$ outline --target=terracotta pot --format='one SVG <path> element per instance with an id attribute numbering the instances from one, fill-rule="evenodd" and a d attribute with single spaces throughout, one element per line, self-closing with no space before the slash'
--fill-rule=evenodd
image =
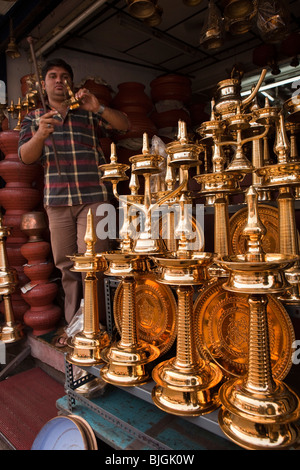
<path id="1" fill-rule="evenodd" d="M 4 160 L 0 161 L 0 174 L 6 183 L 6 188 L 11 186 L 16 187 L 31 187 L 33 182 L 38 178 L 40 170 L 40 166 L 35 164 L 31 165 L 25 165 L 18 160 L 9 159 L 7 156 Z"/>
<path id="2" fill-rule="evenodd" d="M 24 315 L 23 319 L 24 323 L 32 329 L 34 335 L 42 335 L 54 330 L 61 317 L 61 309 L 52 303 L 56 296 L 58 289 L 56 283 L 42 283 L 37 285 L 22 295 L 23 299 L 29 304 L 30 308 Z"/>
<path id="3" fill-rule="evenodd" d="M 89 79 L 84 82 L 83 87 L 86 88 L 93 94 L 97 97 L 101 104 L 106 105 L 104 106 L 109 106 L 112 100 L 112 94 L 110 89 L 107 85 L 99 83 L 96 82 L 98 81 L 91 79 Z"/>
<path id="4" fill-rule="evenodd" d="M 27 261 L 24 257 L 21 251 L 22 244 L 11 244 L 10 245 L 6 247 L 7 254 L 10 267 L 11 266 L 23 266 Z"/>
<path id="5" fill-rule="evenodd" d="M 47 283 L 41 283 L 36 285 L 36 286 L 24 293 L 22 295 L 25 301 L 32 307 L 39 307 L 51 304 L 55 298 L 58 290 L 57 284 L 50 282 Z M 34 285 L 36 282 L 31 283 Z"/>
<path id="6" fill-rule="evenodd" d="M 0 147 L 1 151 L 5 154 L 6 158 L 10 156 L 10 154 L 17 155 L 18 151 L 19 131 L 9 130 L 5 131 L 0 132 Z"/>
<path id="7" fill-rule="evenodd" d="M 7 188 L 0 189 L 0 203 L 6 210 L 13 211 L 18 211 L 27 212 L 31 210 L 37 206 L 40 201 L 40 193 L 37 189 L 22 187 L 24 188 L 15 188 L 11 187 Z"/>
<path id="8" fill-rule="evenodd" d="M 191 81 L 186 77 L 180 75 L 172 74 L 168 74 L 156 78 L 150 83 L 152 99 L 156 102 L 164 100 L 177 100 L 186 103 L 190 100 L 192 92 L 191 89 Z"/>
<path id="9" fill-rule="evenodd" d="M 146 113 L 150 112 L 153 107 L 153 104 L 151 100 L 145 92 L 145 88 L 144 84 L 137 82 L 125 82 L 119 84 L 118 87 L 119 90 L 112 102 L 113 107 L 126 113 Z"/>
<path id="10" fill-rule="evenodd" d="M 54 269 L 54 264 L 51 262 L 47 262 L 45 263 L 41 263 L 29 265 L 25 265 L 24 268 L 24 272 L 27 277 L 34 283 L 44 283 L 48 281 L 50 276 Z"/>
<path id="11" fill-rule="evenodd" d="M 158 131 L 153 121 L 146 114 L 142 113 L 128 113 L 128 117 L 131 125 L 129 131 L 123 134 L 117 136 L 116 140 L 119 141 L 130 138 L 142 138 L 144 133 L 147 133 L 150 138 Z"/>
<path id="12" fill-rule="evenodd" d="M 48 242 L 44 241 L 38 241 L 40 242 L 28 243 L 24 244 L 21 248 L 21 252 L 24 257 L 25 257 L 29 264 L 38 264 L 46 262 L 50 253 L 51 249 L 50 245 Z"/>

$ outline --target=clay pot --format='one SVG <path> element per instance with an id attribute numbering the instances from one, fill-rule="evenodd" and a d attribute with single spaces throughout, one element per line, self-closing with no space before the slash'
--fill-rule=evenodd
<path id="1" fill-rule="evenodd" d="M 23 319 L 24 323 L 31 328 L 34 335 L 42 335 L 54 330 L 61 316 L 61 309 L 52 303 L 56 296 L 58 288 L 55 283 L 42 283 L 37 285 L 22 295 L 23 299 L 30 305 L 30 309 L 25 312 Z"/>
<path id="2" fill-rule="evenodd" d="M 24 257 L 28 260 L 30 264 L 37 264 L 46 262 L 51 250 L 50 245 L 48 242 L 44 241 L 36 241 L 38 242 L 24 244 L 21 248 L 21 252 Z"/>
<path id="3" fill-rule="evenodd" d="M 168 74 L 156 78 L 150 83 L 151 91 L 151 95 L 154 102 L 157 102 L 163 100 L 177 100 L 183 103 L 187 103 L 190 99 L 192 93 L 191 88 L 191 82 L 189 78 L 180 75 L 172 74 Z"/>
<path id="4" fill-rule="evenodd" d="M 86 88 L 93 94 L 97 97 L 100 103 L 106 106 L 109 106 L 112 100 L 112 94 L 110 88 L 106 85 L 101 83 L 97 83 L 97 79 L 88 79 L 84 82 L 83 87 Z"/>
<path id="5" fill-rule="evenodd" d="M 0 148 L 5 155 L 5 156 L 9 158 L 12 153 L 15 157 L 17 155 L 18 151 L 19 131 L 9 130 L 7 131 L 2 131 L 0 134 Z"/>
<path id="6" fill-rule="evenodd" d="M 112 106 L 117 109 L 126 113 L 146 113 L 150 112 L 153 107 L 153 104 L 151 100 L 145 92 L 145 88 L 144 84 L 137 82 L 126 82 L 118 84 L 118 92 L 114 98 L 112 102 Z"/>
<path id="7" fill-rule="evenodd" d="M 153 122 L 146 114 L 142 113 L 138 113 L 128 113 L 128 117 L 130 121 L 130 127 L 129 131 L 123 134 L 117 136 L 116 140 L 119 141 L 131 138 L 142 138 L 144 133 L 147 133 L 150 138 L 157 132 L 157 128 Z"/>
<path id="8" fill-rule="evenodd" d="M 54 264 L 51 262 L 47 262 L 45 263 L 41 263 L 28 265 L 24 265 L 24 272 L 27 277 L 35 284 L 36 283 L 45 283 L 49 278 L 54 269 Z"/>
<path id="9" fill-rule="evenodd" d="M 38 190 L 31 188 L 20 188 L 6 187 L 0 190 L 0 204 L 8 211 L 19 211 L 22 213 L 27 212 L 31 210 L 39 204 L 40 200 L 40 193 Z"/>
<path id="10" fill-rule="evenodd" d="M 16 160 L 10 159 L 6 157 L 4 160 L 0 161 L 0 173 L 2 177 L 6 183 L 6 187 L 12 186 L 15 187 L 31 187 L 33 182 L 37 179 L 40 171 L 40 165 L 25 165 L 21 162 Z"/>

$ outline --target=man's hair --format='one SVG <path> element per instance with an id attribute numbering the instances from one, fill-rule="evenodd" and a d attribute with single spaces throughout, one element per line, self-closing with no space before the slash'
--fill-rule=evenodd
<path id="1" fill-rule="evenodd" d="M 51 59 L 46 62 L 42 69 L 42 79 L 45 80 L 46 75 L 48 71 L 54 67 L 60 67 L 64 69 L 68 72 L 71 77 L 71 78 L 73 82 L 73 71 L 71 66 L 62 59 L 58 58 L 53 58 L 55 59 Z"/>

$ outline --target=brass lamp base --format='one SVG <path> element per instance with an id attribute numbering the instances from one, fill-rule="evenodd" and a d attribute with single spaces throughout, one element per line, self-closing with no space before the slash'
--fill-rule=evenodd
<path id="1" fill-rule="evenodd" d="M 0 335 L 0 340 L 5 343 L 12 343 L 18 341 L 23 338 L 23 333 L 20 325 L 16 324 L 9 325 L 7 324 L 2 327 Z"/>
<path id="2" fill-rule="evenodd" d="M 152 376 L 157 384 L 152 391 L 152 401 L 161 409 L 171 414 L 186 416 L 196 416 L 212 412 L 220 406 L 220 402 L 218 396 L 218 391 L 219 385 L 222 379 L 222 374 L 219 368 L 213 364 L 197 364 L 188 370 L 177 367 L 175 358 L 165 361 L 154 368 Z"/>
<path id="3" fill-rule="evenodd" d="M 284 423 L 288 421 L 297 420 L 300 415 L 299 398 L 294 391 L 289 388 L 286 384 L 273 378 L 275 385 L 272 391 L 265 393 L 255 391 L 246 386 L 243 378 L 239 379 L 233 379 L 226 382 L 220 387 L 219 393 L 220 399 L 225 408 L 234 414 L 240 417 L 257 423 L 272 424 Z"/>
<path id="4" fill-rule="evenodd" d="M 102 358 L 107 364 L 101 369 L 100 374 L 105 381 L 114 385 L 125 386 L 134 386 L 144 384 L 150 380 L 150 376 L 146 369 L 146 364 L 155 360 L 160 355 L 160 351 L 157 347 L 140 340 L 137 345 L 133 345 L 133 347 L 123 347 L 119 342 L 109 348 L 104 348 L 101 353 Z"/>
<path id="5" fill-rule="evenodd" d="M 71 353 L 67 354 L 67 361 L 78 366 L 88 366 L 95 365 L 103 363 L 100 353 L 103 348 L 109 345 L 110 340 L 107 332 L 102 332 L 88 336 L 82 333 L 78 333 L 73 339 L 69 338 L 67 342 L 68 346 L 74 350 Z"/>
<path id="6" fill-rule="evenodd" d="M 219 424 L 226 436 L 238 445 L 248 450 L 282 450 L 293 447 L 293 446 L 299 438 L 299 430 L 295 424 L 291 423 L 267 424 L 252 422 L 237 416 L 226 410 L 222 410 L 219 415 Z"/>

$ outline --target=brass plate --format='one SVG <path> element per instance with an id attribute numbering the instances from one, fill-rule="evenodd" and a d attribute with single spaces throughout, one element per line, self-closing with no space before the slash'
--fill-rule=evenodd
<path id="1" fill-rule="evenodd" d="M 140 339 L 158 347 L 162 355 L 171 348 L 175 340 L 177 332 L 177 305 L 173 294 L 171 290 L 168 286 L 158 283 L 153 275 L 152 274 L 142 275 L 136 279 L 136 297 L 137 317 L 138 333 Z M 117 330 L 121 335 L 123 286 L 121 282 L 115 292 L 114 301 L 114 317 Z"/>
<path id="2" fill-rule="evenodd" d="M 203 349 L 208 358 L 213 359 L 229 377 L 238 377 L 244 375 L 248 370 L 249 307 L 246 294 L 239 294 L 223 290 L 222 285 L 226 280 L 213 281 L 209 286 L 200 291 L 194 306 L 194 317 L 196 337 L 196 344 L 199 352 Z M 285 378 L 292 365 L 292 344 L 295 339 L 293 325 L 283 305 L 274 296 L 269 294 L 267 307 L 272 371 L 273 377 L 281 380 Z"/>
<path id="3" fill-rule="evenodd" d="M 279 213 L 278 208 L 264 204 L 259 204 L 258 207 L 259 216 L 267 231 L 262 241 L 262 246 L 265 253 L 279 253 Z M 229 226 L 230 238 L 232 246 L 232 251 L 234 255 L 246 253 L 246 240 L 243 234 L 244 228 L 247 222 L 248 212 L 248 208 L 244 207 L 235 213 L 229 220 Z"/>

